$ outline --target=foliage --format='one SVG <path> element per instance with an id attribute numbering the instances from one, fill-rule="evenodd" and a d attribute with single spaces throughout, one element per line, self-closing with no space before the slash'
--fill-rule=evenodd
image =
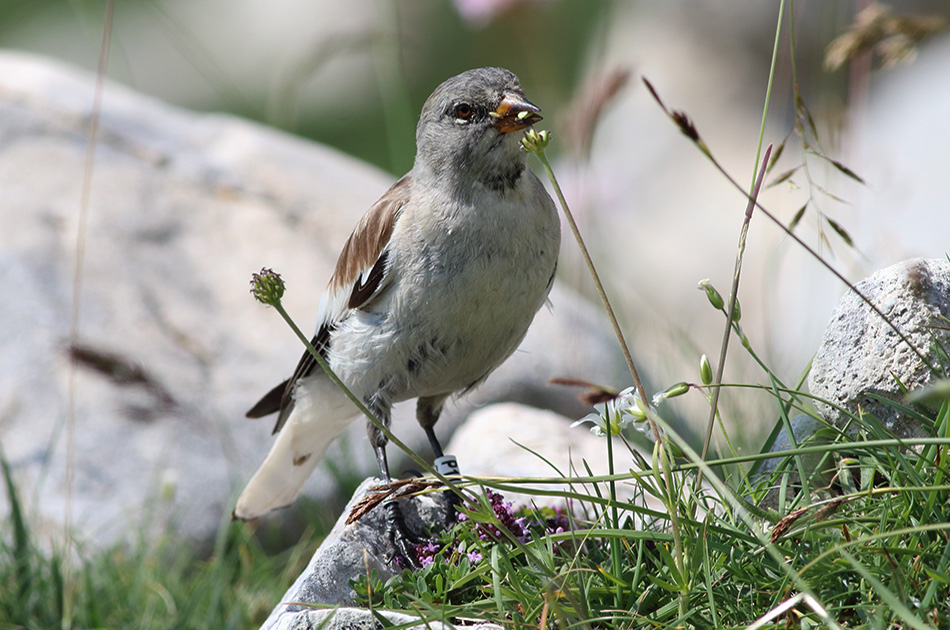
<path id="1" fill-rule="evenodd" d="M 43 629 L 60 627 L 66 615 L 65 602 L 71 599 L 72 628 L 172 629 L 225 628 L 243 629 L 260 625 L 316 547 L 311 529 L 296 546 L 279 554 L 270 554 L 246 527 L 229 521 L 222 524 L 210 555 L 183 544 L 171 531 L 156 543 L 139 542 L 96 551 L 73 547 L 72 569 L 59 551 L 44 549 L 25 516 L 5 460 L 1 460 L 12 510 L 0 533 L 0 629 L 15 628 Z M 63 578 L 71 569 L 73 576 L 68 582 Z"/>
<path id="2" fill-rule="evenodd" d="M 820 446 L 805 444 L 784 454 L 784 462 L 769 475 L 739 480 L 726 478 L 730 486 L 755 488 L 748 502 L 712 487 L 690 491 L 696 466 L 681 460 L 673 469 L 675 493 L 685 564 L 675 560 L 670 516 L 649 506 L 668 500 L 659 468 L 642 460 L 621 478 L 647 492 L 640 500 L 613 498 L 606 494 L 570 493 L 575 513 L 556 515 L 561 526 L 551 528 L 551 512 L 490 510 L 499 502 L 489 490 L 489 500 L 438 540 L 446 551 L 420 570 L 408 570 L 384 583 L 364 577 L 354 583 L 365 604 L 406 610 L 432 619 L 481 618 L 510 627 L 538 627 L 544 623 L 563 628 L 722 628 L 745 627 L 803 592 L 806 596 L 761 627 L 938 628 L 950 624 L 950 486 L 947 482 L 950 402 L 932 415 L 933 437 L 912 443 L 883 435 L 881 425 L 868 417 L 855 418 L 861 429 L 852 437 L 840 432 Z M 807 495 L 793 492 L 794 458 L 817 451 L 835 460 L 829 483 Z M 752 504 L 779 500 L 778 511 L 753 513 Z M 539 522 L 545 526 L 505 528 L 505 514 L 513 515 L 520 523 Z M 623 511 L 620 528 L 609 526 L 612 505 Z M 711 464 L 734 467 L 752 458 L 728 458 Z M 619 564 L 613 560 L 610 542 L 623 543 Z M 676 602 L 681 596 L 687 600 L 684 615 Z M 487 524 L 494 523 L 496 534 L 485 536 Z"/>

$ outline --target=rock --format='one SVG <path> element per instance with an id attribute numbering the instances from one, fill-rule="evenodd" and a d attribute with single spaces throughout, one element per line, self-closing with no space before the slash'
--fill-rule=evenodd
<path id="1" fill-rule="evenodd" d="M 518 478 L 573 476 L 587 476 L 584 461 L 595 475 L 608 475 L 605 439 L 591 435 L 588 424 L 572 428 L 570 420 L 552 412 L 511 403 L 500 403 L 475 411 L 453 436 L 445 452 L 456 454 L 462 474 L 483 477 Z M 505 499 L 516 504 L 547 506 L 565 505 L 564 497 L 504 491 Z M 591 484 L 528 484 L 524 487 L 557 492 L 571 491 L 594 494 Z M 614 450 L 615 472 L 623 473 L 633 466 L 630 453 L 617 441 Z M 617 484 L 617 492 L 620 499 L 631 500 L 642 494 L 631 481 Z M 646 497 L 646 505 L 655 510 L 664 511 L 662 504 L 650 495 Z M 652 456 L 633 445 L 648 463 Z M 601 484 L 600 491 L 606 494 L 606 484 Z"/>
<path id="2" fill-rule="evenodd" d="M 378 479 L 371 478 L 364 481 L 354 494 L 336 525 L 315 553 L 307 567 L 284 595 L 262 626 L 262 630 L 284 630 L 320 628 L 347 630 L 362 628 L 373 630 L 379 626 L 371 610 L 347 607 L 355 604 L 355 594 L 349 581 L 373 570 L 383 582 L 399 572 L 388 559 L 392 549 L 386 532 L 385 515 L 380 505 L 349 526 L 345 522 L 353 507 L 368 494 L 370 488 L 380 483 Z M 408 528 L 416 535 L 421 535 L 424 529 L 437 530 L 444 525 L 445 506 L 428 494 L 413 499 L 400 501 Z M 442 629 L 456 627 L 439 621 L 423 623 L 418 617 L 389 611 L 375 611 L 401 627 Z M 485 630 L 499 628 L 496 624 L 480 623 L 473 627 Z M 333 610 L 317 609 L 299 604 L 341 607 Z"/>
<path id="3" fill-rule="evenodd" d="M 440 621 L 425 620 L 402 613 L 390 611 L 371 611 L 366 609 L 340 608 L 339 609 L 323 610 L 306 609 L 290 614 L 284 614 L 262 625 L 262 630 L 312 630 L 316 628 L 327 630 L 376 630 L 382 626 L 375 615 L 381 615 L 389 622 L 386 627 L 397 627 L 407 630 L 449 630 L 460 627 L 470 630 L 501 630 L 502 626 L 490 623 L 467 624 L 463 626 Z"/>
<path id="4" fill-rule="evenodd" d="M 228 510 L 230 495 L 266 452 L 268 427 L 243 420 L 244 409 L 294 360 L 279 351 L 294 344 L 272 312 L 254 303 L 247 292 L 250 274 L 265 265 L 280 269 L 289 283 L 287 306 L 292 314 L 314 309 L 323 274 L 333 263 L 330 253 L 389 178 L 339 153 L 232 117 L 199 115 L 175 109 L 112 84 L 105 88 L 85 232 L 80 286 L 74 285 L 77 229 L 94 77 L 26 55 L 0 53 L 0 179 L 5 205 L 0 233 L 0 282 L 16 289 L 15 298 L 1 301 L 0 395 L 4 454 L 11 465 L 23 499 L 37 499 L 27 507 L 41 536 L 62 530 L 65 501 L 72 502 L 72 522 L 82 539 L 99 545 L 137 536 L 143 527 L 161 529 L 172 520 L 187 536 L 208 540 Z M 71 382 L 68 348 L 73 288 L 81 289 L 77 326 L 82 359 Z M 72 486 L 65 485 L 71 467 Z"/>
<path id="5" fill-rule="evenodd" d="M 360 216 L 395 179 L 331 149 L 229 116 L 198 114 L 171 107 L 107 81 L 105 88 L 83 240 L 81 284 L 74 284 L 80 201 L 95 77 L 30 55 L 0 52 L 0 184 L 4 200 L 0 238 L 0 279 L 8 294 L 0 303 L 0 427 L 4 452 L 39 537 L 62 532 L 66 501 L 71 505 L 71 522 L 81 539 L 98 546 L 174 525 L 188 538 L 210 540 L 235 496 L 270 448 L 271 419 L 252 423 L 242 415 L 261 395 L 290 374 L 303 347 L 274 311 L 256 304 L 248 293 L 250 274 L 266 266 L 281 273 L 288 285 L 284 306 L 305 330 L 312 325 L 321 293 L 343 242 Z M 502 399 L 529 402 L 573 415 L 579 407 L 570 394 L 546 385 L 546 379 L 590 369 L 589 379 L 612 383 L 618 379 L 610 334 L 595 311 L 574 294 L 557 289 L 552 313 L 542 312 L 519 353 L 471 397 L 452 407 L 438 429 L 444 437 L 476 405 Z M 361 421 L 356 421 L 331 455 L 338 467 L 359 480 L 377 469 Z M 397 409 L 393 429 L 418 451 L 429 453 L 410 404 Z M 303 490 L 321 502 L 337 492 L 337 479 L 323 465 Z M 79 290 L 76 362 L 72 372 L 68 353 L 74 288 Z M 289 519 L 295 511 L 285 509 L 274 519 Z"/>
<path id="6" fill-rule="evenodd" d="M 461 472 L 466 475 L 493 477 L 555 477 L 561 474 L 587 476 L 583 461 L 588 462 L 594 475 L 607 474 L 605 440 L 580 427 L 570 428 L 570 420 L 551 412 L 513 403 L 499 403 L 476 411 L 455 433 L 445 452 L 458 454 Z M 398 571 L 387 559 L 391 552 L 382 508 L 375 509 L 350 526 L 344 522 L 353 507 L 378 480 L 370 479 L 362 484 L 327 538 L 314 555 L 306 569 L 282 598 L 282 602 L 297 602 L 336 606 L 353 606 L 356 598 L 348 582 L 371 569 L 385 582 Z M 440 529 L 444 522 L 444 506 L 428 494 L 404 503 L 404 514 L 411 532 L 420 533 L 425 528 Z M 300 624 L 322 620 L 322 616 L 312 617 L 318 611 L 283 603 L 276 607 L 262 628 L 266 629 L 308 627 Z M 504 491 L 504 499 L 514 503 L 564 506 L 564 498 L 527 493 L 520 494 Z M 594 493 L 590 485 L 527 484 L 545 491 L 568 491 Z M 621 473 L 631 467 L 630 453 L 618 444 L 615 452 L 616 470 Z M 620 498 L 631 500 L 639 493 L 630 482 L 617 485 Z M 659 511 L 664 509 L 660 502 L 651 498 L 646 501 L 647 507 Z M 649 454 L 640 453 L 649 461 Z M 606 494 L 605 483 L 600 491 Z M 352 611 L 354 615 L 369 614 Z"/>
<path id="7" fill-rule="evenodd" d="M 882 270 L 855 285 L 901 332 L 914 347 L 908 346 L 887 323 L 853 292 L 849 291 L 836 307 L 813 362 L 808 382 L 811 394 L 830 403 L 815 402 L 820 413 L 831 425 L 853 432 L 858 430 L 848 414 L 869 413 L 899 437 L 923 436 L 927 431 L 915 420 L 902 414 L 894 407 L 871 397 L 876 395 L 898 403 L 904 396 L 897 380 L 910 390 L 928 383 L 932 377 L 931 370 L 921 358 L 935 365 L 940 363 L 934 345 L 950 348 L 950 331 L 946 327 L 946 319 L 950 317 L 950 263 L 944 260 L 918 259 L 904 261 Z"/>
<path id="8" fill-rule="evenodd" d="M 764 460 L 755 478 L 757 482 L 767 479 L 780 464 L 785 463 L 785 472 L 787 476 L 787 485 L 793 489 L 789 492 L 796 492 L 801 486 L 799 472 L 795 462 L 786 462 L 786 457 L 777 457 L 773 459 Z M 795 443 L 799 446 L 817 434 L 819 430 L 826 426 L 823 422 L 805 414 L 799 414 L 789 420 Z M 801 456 L 802 467 L 812 487 L 827 487 L 834 471 L 818 471 L 817 469 L 824 455 L 817 452 Z M 792 448 L 793 444 L 787 430 L 783 427 L 778 434 L 769 452 L 779 454 Z M 761 503 L 762 507 L 777 509 L 780 489 L 777 484 L 771 488 Z M 813 439 L 807 443 L 811 446 L 821 443 L 818 439 Z M 831 463 L 824 468 L 834 468 Z"/>
<path id="9" fill-rule="evenodd" d="M 371 510 L 354 523 L 347 525 L 346 521 L 355 505 L 369 493 L 370 488 L 383 482 L 370 477 L 359 486 L 334 527 L 315 553 L 307 567 L 282 598 L 282 602 L 294 602 L 332 606 L 353 606 L 356 596 L 348 581 L 374 570 L 383 581 L 399 573 L 400 569 L 388 559 L 392 554 L 392 546 L 388 538 L 384 510 L 381 505 Z M 420 536 L 426 528 L 438 530 L 444 526 L 445 506 L 430 495 L 425 495 L 400 502 L 407 527 L 413 534 Z M 300 611 L 306 607 L 280 603 L 262 627 L 270 628 L 280 616 Z"/>

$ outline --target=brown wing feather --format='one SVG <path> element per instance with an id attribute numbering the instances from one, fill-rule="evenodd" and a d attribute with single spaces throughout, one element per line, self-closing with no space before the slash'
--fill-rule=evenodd
<path id="1" fill-rule="evenodd" d="M 327 290 L 332 295 L 347 291 L 351 292 L 347 302 L 348 308 L 358 308 L 374 293 L 383 278 L 385 269 L 379 262 L 390 239 L 397 219 L 410 194 L 411 182 L 410 176 L 406 175 L 394 184 L 370 209 L 361 219 L 344 246 Z M 359 300 L 357 296 L 363 296 L 363 301 Z"/>
<path id="2" fill-rule="evenodd" d="M 370 209 L 359 222 L 345 244 L 327 288 L 328 310 L 312 343 L 322 357 L 326 358 L 330 340 L 330 333 L 335 326 L 334 303 L 344 299 L 346 308 L 353 309 L 363 306 L 376 295 L 384 279 L 387 270 L 389 256 L 386 250 L 397 219 L 410 194 L 411 180 L 408 174 L 395 183 Z M 296 383 L 320 367 L 307 350 L 300 359 L 292 377 L 271 390 L 245 415 L 250 418 L 258 418 L 280 411 L 273 433 L 277 433 L 283 427 L 293 408 L 293 393 Z"/>

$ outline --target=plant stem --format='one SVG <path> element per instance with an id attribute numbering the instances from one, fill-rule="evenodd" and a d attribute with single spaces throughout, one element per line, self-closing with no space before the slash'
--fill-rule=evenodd
<path id="1" fill-rule="evenodd" d="M 667 491 L 667 507 L 671 521 L 677 569 L 685 579 L 685 563 L 678 517 L 678 502 L 673 496 L 673 478 L 661 432 L 654 418 L 650 403 L 618 322 L 589 253 L 543 149 L 535 151 L 551 182 L 595 285 L 615 332 L 636 387 L 638 396 L 643 402 L 655 441 L 655 448 L 659 448 L 663 463 L 662 467 Z M 615 529 L 619 526 L 616 508 L 615 483 L 611 480 L 610 485 L 612 513 Z M 678 604 L 680 615 L 684 616 L 688 609 L 688 594 L 685 590 L 680 592 Z M 613 470 L 611 431 L 610 422 L 608 417 L 607 427 L 608 437 L 608 465 L 612 476 Z M 619 567 L 620 555 L 619 541 L 612 540 L 612 563 Z M 622 601 L 622 588 L 618 584 L 614 594 L 619 609 Z M 746 214 L 751 215 L 751 209 Z"/>
<path id="2" fill-rule="evenodd" d="M 584 260 L 612 326 L 629 369 L 639 396 L 648 409 L 650 403 L 622 331 L 582 236 L 574 218 L 543 149 L 535 152 L 541 163 L 554 189 L 567 221 L 577 242 Z M 659 430 L 653 420 L 649 419 L 655 440 L 660 440 Z"/>
<path id="3" fill-rule="evenodd" d="M 920 360 L 930 370 L 937 369 L 896 325 L 891 319 L 839 271 L 829 263 L 813 248 L 806 243 L 757 200 L 752 199 L 753 205 L 793 241 L 846 286 L 892 329 L 898 337 Z M 663 111 L 710 161 L 715 169 L 725 178 L 728 183 L 749 199 L 749 194 L 729 173 L 715 157 L 683 113 L 679 111 L 669 111 L 650 82 L 645 77 L 643 80 L 651 94 Z M 691 125 L 684 129 L 685 124 Z"/>
<path id="4" fill-rule="evenodd" d="M 608 466 L 608 474 L 612 477 L 608 483 L 609 500 L 611 511 L 612 528 L 616 530 L 620 529 L 619 516 L 617 505 L 616 484 L 614 479 L 613 437 L 611 419 L 605 415 L 607 434 L 606 438 Z M 621 568 L 622 558 L 621 541 L 615 537 L 611 537 L 610 541 L 611 549 L 611 571 L 618 580 L 622 580 L 622 572 Z M 618 611 L 623 609 L 623 592 L 621 586 L 618 582 L 615 586 L 615 607 Z"/>
<path id="5" fill-rule="evenodd" d="M 770 104 L 771 95 L 775 74 L 777 62 L 778 49 L 783 20 L 784 12 L 785 0 L 780 0 L 779 4 L 778 19 L 775 32 L 770 69 L 760 126 L 759 136 L 757 144 L 755 161 L 753 167 L 754 175 L 758 169 L 762 146 L 764 141 L 765 127 Z M 791 61 L 793 68 L 795 63 L 794 54 L 791 54 Z M 768 163 L 768 157 L 764 162 Z"/>
<path id="6" fill-rule="evenodd" d="M 729 299 L 727 303 L 726 324 L 724 330 L 716 376 L 713 382 L 717 384 L 713 391 L 711 407 L 701 454 L 703 460 L 707 456 L 718 407 L 725 362 L 734 317 L 742 263 L 749 227 L 759 191 L 763 182 L 772 148 L 770 144 L 766 150 L 764 158 L 756 180 L 750 193 L 740 233 L 732 285 Z M 702 482 L 703 472 L 701 468 L 695 478 L 694 489 L 698 490 Z"/>
<path id="7" fill-rule="evenodd" d="M 741 231 L 739 247 L 734 273 L 733 285 L 731 290 L 727 317 L 715 380 L 716 386 L 713 393 L 701 455 L 704 460 L 707 456 L 717 412 L 727 350 L 738 287 L 739 276 L 748 228 L 755 202 L 765 174 L 772 149 L 771 145 L 767 148 L 763 165 L 753 183 Z M 754 173 L 759 167 L 759 160 L 765 129 L 776 65 L 779 41 L 784 11 L 785 0 L 780 0 L 779 9 L 765 100 L 762 116 L 754 166 Z M 698 490 L 702 480 L 701 468 L 695 480 L 694 489 Z"/>
<path id="8" fill-rule="evenodd" d="M 659 451 L 659 457 L 663 470 L 663 476 L 666 486 L 666 498 L 667 508 L 670 519 L 671 532 L 673 536 L 675 560 L 677 570 L 683 582 L 678 597 L 678 609 L 680 617 L 684 617 L 688 611 L 688 595 L 689 591 L 686 572 L 685 559 L 680 527 L 678 507 L 679 503 L 674 495 L 673 479 L 667 447 L 662 439 L 655 444 Z"/>
<path id="9" fill-rule="evenodd" d="M 99 53 L 92 107 L 90 116 L 78 210 L 78 222 L 76 232 L 76 247 L 74 259 L 73 291 L 70 316 L 69 347 L 75 347 L 79 336 L 79 321 L 83 284 L 87 227 L 89 219 L 92 181 L 102 108 L 102 103 L 109 58 L 115 9 L 115 0 L 107 0 L 105 8 L 103 30 Z M 72 549 L 73 541 L 73 489 L 75 476 L 77 367 L 75 361 L 70 361 L 69 366 L 67 389 L 68 400 L 66 414 L 66 465 L 63 521 L 64 539 L 63 564 L 63 582 L 60 626 L 64 630 L 73 628 L 73 614 L 77 585 L 74 581 Z"/>

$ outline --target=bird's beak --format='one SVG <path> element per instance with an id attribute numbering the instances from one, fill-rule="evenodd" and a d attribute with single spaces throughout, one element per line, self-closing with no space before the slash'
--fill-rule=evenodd
<path id="1" fill-rule="evenodd" d="M 542 119 L 539 108 L 523 97 L 512 93 L 505 93 L 504 97 L 495 111 L 489 112 L 490 116 L 495 119 L 495 125 L 500 133 L 507 133 L 527 128 Z"/>

